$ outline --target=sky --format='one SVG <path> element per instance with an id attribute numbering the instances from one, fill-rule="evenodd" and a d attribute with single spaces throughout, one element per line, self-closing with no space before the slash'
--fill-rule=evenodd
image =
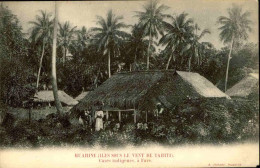
<path id="1" fill-rule="evenodd" d="M 161 0 L 160 3 L 171 7 L 165 12 L 168 14 L 179 14 L 183 12 L 188 13 L 190 18 L 193 18 L 195 22 L 199 25 L 201 29 L 209 29 L 212 33 L 204 36 L 200 41 L 211 42 L 219 50 L 223 45 L 219 38 L 219 31 L 216 22 L 219 16 L 228 16 L 227 9 L 233 6 L 231 4 L 237 4 L 243 7 L 243 11 L 250 11 L 251 13 L 250 19 L 253 21 L 253 32 L 249 34 L 248 42 L 258 43 L 258 4 L 257 0 Z M 138 19 L 135 15 L 135 11 L 144 11 L 143 5 L 147 2 L 143 1 L 76 1 L 66 1 L 62 2 L 58 2 L 58 18 L 61 23 L 68 21 L 79 29 L 84 25 L 88 29 L 92 27 L 96 27 L 96 17 L 97 15 L 105 17 L 108 10 L 111 8 L 116 15 L 121 15 L 124 17 L 123 21 L 127 24 L 133 25 L 137 23 Z M 28 22 L 35 20 L 35 16 L 39 14 L 39 10 L 45 10 L 54 14 L 54 2 L 43 1 L 39 2 L 34 1 L 20 2 L 10 2 L 3 2 L 18 18 L 23 28 L 23 33 L 29 33 L 31 25 Z"/>

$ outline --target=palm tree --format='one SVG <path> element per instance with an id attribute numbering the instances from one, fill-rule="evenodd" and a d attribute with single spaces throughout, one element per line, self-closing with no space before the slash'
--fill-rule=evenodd
<path id="1" fill-rule="evenodd" d="M 162 13 L 168 8 L 168 7 L 164 5 L 159 5 L 159 4 L 158 0 L 151 0 L 144 6 L 145 12 L 136 11 L 137 15 L 136 15 L 139 19 L 139 25 L 143 30 L 144 31 L 143 35 L 149 37 L 149 44 L 147 50 L 147 70 L 149 70 L 149 63 L 150 51 L 150 47 L 154 37 L 157 39 L 158 37 L 158 31 L 162 36 L 163 34 L 164 29 L 163 27 L 164 19 L 170 16 Z"/>
<path id="2" fill-rule="evenodd" d="M 224 16 L 220 16 L 217 21 L 218 24 L 221 24 L 221 27 L 219 27 L 220 33 L 220 40 L 224 42 L 224 44 L 230 43 L 230 52 L 229 50 L 227 65 L 225 83 L 225 93 L 227 89 L 228 76 L 229 64 L 234 43 L 239 41 L 240 39 L 245 40 L 247 40 L 248 36 L 248 32 L 251 32 L 252 30 L 250 26 L 250 24 L 253 22 L 247 18 L 250 16 L 250 12 L 247 11 L 243 13 L 241 7 L 234 5 L 233 6 L 233 7 L 228 9 L 228 17 Z"/>
<path id="3" fill-rule="evenodd" d="M 87 42 L 88 44 L 90 37 L 91 39 L 91 35 L 90 33 L 86 28 L 84 25 L 81 29 L 82 30 L 78 30 L 77 33 L 77 40 L 81 51 L 83 51 L 83 49 L 87 47 Z"/>
<path id="4" fill-rule="evenodd" d="M 188 67 L 190 72 L 191 70 L 191 61 L 193 56 L 195 56 L 196 59 L 197 57 L 197 63 L 200 64 L 199 49 L 200 48 L 201 48 L 202 43 L 200 42 L 201 38 L 207 34 L 208 34 L 212 33 L 207 29 L 202 30 L 202 31 L 199 35 L 198 32 L 200 29 L 197 23 L 193 26 L 193 32 L 190 34 L 191 36 L 188 41 L 188 48 L 187 53 L 189 56 Z"/>
<path id="5" fill-rule="evenodd" d="M 98 51 L 102 50 L 103 52 L 103 56 L 107 54 L 108 58 L 108 75 L 110 79 L 111 73 L 110 67 L 111 57 L 111 53 L 114 52 L 114 57 L 117 50 L 118 52 L 119 50 L 119 46 L 124 42 L 125 38 L 129 36 L 129 34 L 124 31 L 120 30 L 121 28 L 125 28 L 129 27 L 122 22 L 119 21 L 123 19 L 123 17 L 121 16 L 117 16 L 113 14 L 112 10 L 109 10 L 107 14 L 107 18 L 105 20 L 102 16 L 97 16 L 98 22 L 97 20 L 97 24 L 101 27 L 96 27 L 91 29 L 95 34 L 93 38 L 93 42 L 98 46 Z"/>
<path id="6" fill-rule="evenodd" d="M 207 51 L 213 49 L 213 44 L 209 42 L 201 42 L 200 44 L 199 42 L 198 51 L 198 58 L 197 65 L 201 66 L 199 65 L 201 65 L 203 61 L 203 57 L 207 56 L 206 53 L 207 55 Z"/>
<path id="7" fill-rule="evenodd" d="M 87 48 L 90 43 L 90 39 L 92 38 L 92 35 L 90 31 L 84 26 L 79 30 L 78 30 L 75 32 L 76 36 L 76 40 L 75 38 L 72 42 L 72 44 L 71 48 L 78 53 L 84 52 L 82 51 L 86 48 Z"/>
<path id="8" fill-rule="evenodd" d="M 63 50 L 63 64 L 65 63 L 66 59 L 66 53 L 68 49 L 68 48 L 71 44 L 73 39 L 73 36 L 75 33 L 76 26 L 71 28 L 71 26 L 69 22 L 68 21 L 63 24 L 63 25 L 59 23 L 59 45 L 62 46 Z"/>
<path id="9" fill-rule="evenodd" d="M 42 65 L 43 57 L 45 53 L 45 47 L 50 43 L 52 31 L 53 29 L 53 22 L 51 19 L 51 14 L 41 10 L 40 12 L 41 16 L 37 15 L 36 17 L 36 21 L 34 21 L 28 22 L 33 25 L 31 35 L 31 37 L 30 37 L 33 43 L 42 45 L 42 51 L 40 59 L 39 68 L 37 78 L 37 82 L 36 87 L 38 91 L 38 89 L 40 76 Z"/>
<path id="10" fill-rule="evenodd" d="M 131 58 L 131 62 L 136 66 L 138 58 L 139 59 L 141 58 L 139 57 L 146 55 L 145 53 L 147 48 L 149 44 L 149 40 L 145 39 L 143 35 L 143 29 L 137 25 L 134 25 L 132 28 L 131 35 L 129 39 L 129 43 L 127 45 L 127 54 L 130 55 L 135 55 L 133 56 L 135 57 Z M 153 52 L 155 49 L 155 48 L 152 43 L 150 47 Z M 132 68 L 130 65 L 130 70 L 131 72 Z"/>
<path id="11" fill-rule="evenodd" d="M 166 33 L 160 40 L 159 43 L 166 46 L 164 50 L 169 56 L 166 67 L 166 71 L 169 68 L 170 62 L 173 57 L 174 61 L 175 61 L 177 53 L 183 53 L 186 48 L 184 47 L 187 43 L 188 39 L 192 33 L 193 29 L 193 21 L 191 18 L 187 18 L 188 14 L 186 13 L 182 13 L 179 15 L 177 15 L 173 17 L 171 17 L 171 23 L 164 22 L 164 25 Z"/>
<path id="12" fill-rule="evenodd" d="M 57 2 L 55 2 L 55 14 L 54 23 L 53 40 L 52 57 L 52 83 L 53 93 L 55 101 L 55 103 L 57 111 L 59 117 L 62 111 L 62 106 L 60 100 L 59 102 L 58 91 L 56 75 L 56 51 L 57 35 L 57 31 L 58 19 L 57 12 L 58 14 L 57 7 Z"/>

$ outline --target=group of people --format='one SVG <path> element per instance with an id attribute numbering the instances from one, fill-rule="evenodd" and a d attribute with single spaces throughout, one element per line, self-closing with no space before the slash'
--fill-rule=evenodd
<path id="1" fill-rule="evenodd" d="M 105 128 L 111 128 L 117 130 L 121 127 L 123 121 L 122 122 L 116 121 L 114 117 L 111 118 L 111 121 L 105 121 L 104 123 L 104 113 L 102 110 L 102 105 L 98 105 L 96 109 L 88 110 L 84 111 L 84 113 L 81 112 L 79 116 L 79 122 L 85 127 L 90 127 L 91 129 L 92 130 L 99 131 Z M 157 103 L 157 107 L 155 115 L 157 119 L 161 115 L 164 110 L 164 109 L 161 104 L 162 103 Z M 143 130 L 147 130 L 148 128 L 147 122 L 148 121 L 144 122 L 137 123 L 137 129 Z"/>
<path id="2" fill-rule="evenodd" d="M 89 110 L 84 111 L 84 114 L 82 111 L 79 115 L 79 123 L 85 127 L 91 127 L 93 130 L 93 128 L 97 131 L 98 131 L 104 128 L 103 125 L 103 120 L 104 114 L 102 110 L 101 109 L 97 109 L 99 110 L 92 112 Z"/>

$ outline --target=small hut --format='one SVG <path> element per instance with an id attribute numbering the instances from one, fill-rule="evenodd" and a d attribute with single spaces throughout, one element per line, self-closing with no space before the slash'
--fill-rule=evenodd
<path id="1" fill-rule="evenodd" d="M 257 73 L 250 73 L 249 75 L 244 78 L 232 87 L 226 91 L 226 95 L 227 94 L 232 97 L 247 97 L 251 94 L 253 93 L 258 94 L 259 92 L 259 74 Z"/>
<path id="2" fill-rule="evenodd" d="M 100 101 L 103 105 L 103 111 L 105 111 L 107 121 L 110 115 L 116 115 L 120 122 L 123 114 L 132 116 L 135 123 L 138 116 L 145 116 L 146 123 L 150 113 L 152 115 L 153 110 L 157 108 L 159 103 L 165 107 L 170 108 L 180 103 L 188 97 L 193 98 L 198 98 L 202 97 L 211 98 L 228 98 L 230 97 L 221 91 L 208 80 L 197 73 L 169 70 L 168 70 L 166 71 L 147 71 L 125 72 L 121 72 L 114 75 L 93 91 L 86 95 L 72 110 L 83 111 L 90 108 L 95 108 L 95 106 Z"/>
<path id="3" fill-rule="evenodd" d="M 53 104 L 54 102 L 54 100 L 53 91 L 49 90 L 42 90 L 44 91 L 40 91 L 36 93 L 34 97 L 33 102 L 37 103 L 46 104 Z M 73 106 L 79 103 L 77 102 L 79 101 L 77 101 L 63 91 L 60 91 L 59 89 L 58 94 L 59 99 L 63 105 L 68 106 Z"/>

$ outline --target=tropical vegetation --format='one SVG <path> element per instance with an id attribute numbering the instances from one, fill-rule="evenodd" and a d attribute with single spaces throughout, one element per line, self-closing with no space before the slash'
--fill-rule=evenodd
<path id="1" fill-rule="evenodd" d="M 203 36 L 210 36 L 210 30 L 206 28 L 202 29 L 187 12 L 171 15 L 167 13 L 170 9 L 156 0 L 152 0 L 144 3 L 144 11 L 135 11 L 134 17 L 138 19 L 137 23 L 129 26 L 122 16 L 118 16 L 112 9 L 108 11 L 106 17 L 97 16 L 97 27 L 78 27 L 73 25 L 68 21 L 58 23 L 57 48 L 57 81 L 59 88 L 74 96 L 85 90 L 91 90 L 95 88 L 103 82 L 113 74 L 119 71 L 131 71 L 153 69 L 159 70 L 166 69 L 174 69 L 188 71 L 194 71 L 200 73 L 224 91 L 246 75 L 251 72 L 255 72 L 258 68 L 258 52 L 256 44 L 248 43 L 241 44 L 242 40 L 246 40 L 251 29 L 251 20 L 249 20 L 250 13 L 237 6 L 228 9 L 228 17 L 224 16 L 220 16 L 217 21 L 220 26 L 220 39 L 226 46 L 221 49 L 216 49 L 213 44 L 203 40 Z M 34 20 L 30 21 L 29 37 L 22 32 L 22 28 L 16 16 L 1 2 L 1 46 L 1 98 L 4 103 L 9 105 L 20 106 L 22 102 L 32 95 L 35 91 L 45 89 L 51 89 L 51 62 L 54 19 L 52 14 L 47 11 L 39 11 Z M 227 87 L 227 73 L 229 73 L 229 87 Z M 14 68 L 4 68 L 5 66 Z"/>
<path id="2" fill-rule="evenodd" d="M 72 126 L 65 116 L 61 119 L 60 115 L 63 109 L 58 99 L 58 90 L 63 90 L 70 95 L 75 97 L 84 91 L 90 91 L 96 88 L 113 75 L 121 71 L 173 70 L 197 72 L 209 80 L 221 90 L 225 91 L 251 72 L 258 72 L 259 64 L 259 56 L 258 44 L 247 42 L 248 37 L 251 30 L 252 22 L 249 18 L 250 13 L 237 6 L 228 9 L 228 17 L 220 16 L 216 21 L 219 25 L 219 37 L 225 46 L 218 50 L 214 45 L 205 40 L 204 36 L 211 36 L 213 32 L 195 22 L 191 15 L 185 12 L 170 15 L 171 9 L 157 0 L 151 0 L 144 3 L 143 11 L 134 11 L 133 17 L 137 18 L 137 22 L 131 25 L 114 10 L 105 11 L 106 16 L 96 16 L 96 27 L 81 26 L 73 25 L 71 21 L 58 22 L 57 15 L 48 11 L 39 11 L 33 20 L 28 23 L 30 27 L 28 34 L 25 34 L 17 16 L 2 2 L 0 6 L 0 109 L 1 115 L 11 108 L 24 108 L 27 101 L 31 99 L 39 91 L 45 89 L 53 90 L 58 114 L 48 115 L 46 119 L 32 122 L 30 126 L 21 121 L 14 122 L 12 116 L 3 121 L 5 129 L 0 129 L 1 140 L 0 145 L 20 145 L 26 143 L 33 146 L 40 146 L 49 143 L 69 144 L 73 142 L 83 145 L 95 145 L 110 146 L 129 143 L 134 144 L 148 143 L 148 141 L 158 142 L 162 140 L 169 145 L 190 141 L 197 142 L 229 142 L 233 140 L 246 139 L 250 137 L 258 137 L 257 131 L 258 127 L 252 127 L 249 122 L 254 122 L 252 126 L 257 126 L 259 105 L 258 100 L 218 100 L 213 99 L 207 100 L 202 99 L 194 100 L 187 99 L 185 103 L 180 105 L 173 109 L 167 109 L 165 115 L 152 124 L 150 131 L 139 130 L 132 124 L 123 126 L 120 130 L 106 130 L 99 132 L 91 132 L 90 130 Z M 2 121 L 0 116 L 0 126 Z"/>

